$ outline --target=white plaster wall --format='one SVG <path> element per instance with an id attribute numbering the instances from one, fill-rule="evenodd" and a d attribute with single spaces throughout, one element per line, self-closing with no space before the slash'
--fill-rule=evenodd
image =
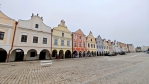
<path id="1" fill-rule="evenodd" d="M 101 47 L 105 47 L 104 46 L 102 42 L 102 40 L 99 36 L 96 38 L 96 42 L 97 44 L 96 45 L 98 45 L 98 48 L 97 47 L 97 46 L 96 46 L 96 50 L 99 52 L 103 52 L 105 50 Z M 100 44 L 99 42 L 100 40 Z M 99 47 L 100 45 L 100 49 Z"/>
<path id="2" fill-rule="evenodd" d="M 9 61 L 15 61 L 15 51 L 12 51 L 12 53 L 10 55 Z"/>
<path id="3" fill-rule="evenodd" d="M 16 32 L 15 37 L 13 50 L 19 48 L 23 50 L 24 50 L 24 54 L 28 54 L 26 53 L 31 49 L 36 49 L 37 53 L 37 54 L 41 54 L 40 53 L 43 49 L 47 49 L 51 54 L 51 28 L 47 26 L 43 23 L 41 18 L 38 16 L 33 16 L 32 19 L 28 20 L 19 20 L 18 23 L 16 30 Z M 27 42 L 21 42 L 21 36 L 24 35 L 25 35 L 29 36 L 27 38 Z M 33 36 L 37 36 L 38 38 L 38 43 L 33 43 Z M 47 38 L 47 44 L 43 44 L 43 38 L 47 37 L 45 38 Z M 34 57 L 35 58 L 30 57 L 25 58 L 28 60 L 33 60 L 36 58 Z M 37 28 L 35 28 L 35 24 L 37 24 L 40 26 Z"/>

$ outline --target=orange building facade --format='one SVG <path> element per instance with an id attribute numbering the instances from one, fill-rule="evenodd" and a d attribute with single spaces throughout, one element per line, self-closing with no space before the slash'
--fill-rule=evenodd
<path id="1" fill-rule="evenodd" d="M 78 29 L 76 32 L 72 32 L 72 42 L 73 48 L 72 46 L 73 55 L 72 53 L 73 57 L 72 55 L 73 58 L 80 57 L 85 57 L 86 47 L 86 35 L 80 30 L 82 29 Z"/>

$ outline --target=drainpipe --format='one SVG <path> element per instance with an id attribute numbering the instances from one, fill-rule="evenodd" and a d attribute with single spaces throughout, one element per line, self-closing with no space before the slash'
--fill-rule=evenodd
<path id="1" fill-rule="evenodd" d="M 11 48 L 8 53 L 7 57 L 6 62 L 9 62 L 10 55 L 10 51 L 11 51 L 14 45 L 15 34 L 16 32 L 16 27 L 18 23 L 19 22 L 15 22 L 15 27 L 13 36 Z"/>
<path id="2" fill-rule="evenodd" d="M 52 35 L 53 29 L 51 29 L 51 51 L 50 60 L 52 60 Z"/>
<path id="3" fill-rule="evenodd" d="M 73 57 L 73 31 L 71 35 L 72 35 L 72 59 Z"/>

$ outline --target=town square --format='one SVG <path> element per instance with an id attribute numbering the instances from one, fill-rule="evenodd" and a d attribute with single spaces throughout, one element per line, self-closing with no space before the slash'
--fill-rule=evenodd
<path id="1" fill-rule="evenodd" d="M 87 1 L 79 0 L 72 1 L 66 0 L 52 0 L 48 1 L 22 0 L 7 0 L 0 0 L 0 84 L 149 84 L 149 40 L 148 36 L 149 26 L 149 9 L 148 0 L 140 0 L 142 1 L 134 0 L 126 0 L 122 1 L 114 0 L 85 0 Z"/>

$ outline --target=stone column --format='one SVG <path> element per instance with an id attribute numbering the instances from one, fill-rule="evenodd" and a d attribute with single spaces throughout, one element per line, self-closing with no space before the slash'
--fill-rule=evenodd
<path id="1" fill-rule="evenodd" d="M 37 60 L 39 60 L 39 54 L 37 54 Z"/>
<path id="2" fill-rule="evenodd" d="M 24 54 L 23 62 L 24 60 L 25 62 L 27 54 Z"/>
<path id="3" fill-rule="evenodd" d="M 65 59 L 65 54 L 63 54 L 63 59 Z"/>
<path id="4" fill-rule="evenodd" d="M 49 57 L 50 59 L 51 61 L 52 59 L 52 55 L 51 53 Z"/>

